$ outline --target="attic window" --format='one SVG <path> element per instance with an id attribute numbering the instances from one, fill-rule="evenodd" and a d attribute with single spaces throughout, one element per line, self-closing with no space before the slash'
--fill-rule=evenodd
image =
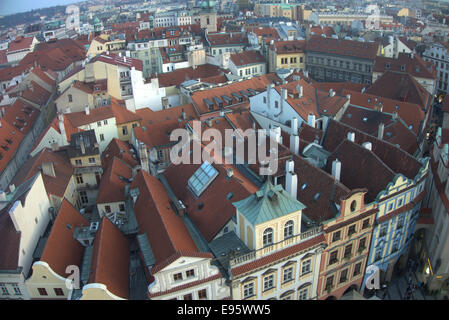
<path id="1" fill-rule="evenodd" d="M 72 226 L 70 224 L 66 224 L 67 229 L 72 230 Z"/>
<path id="2" fill-rule="evenodd" d="M 316 201 L 320 198 L 321 194 L 319 191 L 316 195 L 315 193 L 314 200 Z"/>
<path id="3" fill-rule="evenodd" d="M 226 198 L 229 200 L 231 200 L 234 195 L 233 192 L 231 192 L 227 194 Z"/>
<path id="4" fill-rule="evenodd" d="M 202 210 L 202 209 L 204 206 L 205 205 L 201 202 L 199 202 L 198 205 L 198 211 Z"/>
<path id="5" fill-rule="evenodd" d="M 307 186 L 307 183 L 305 183 L 301 186 L 301 190 L 305 190 Z"/>

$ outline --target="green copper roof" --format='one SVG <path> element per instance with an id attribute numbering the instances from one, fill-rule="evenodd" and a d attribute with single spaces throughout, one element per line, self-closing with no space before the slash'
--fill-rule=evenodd
<path id="1" fill-rule="evenodd" d="M 282 188 L 282 185 L 278 185 L 274 186 L 268 179 L 260 189 L 254 194 L 240 201 L 232 203 L 248 220 L 248 221 L 254 225 L 260 224 L 306 208 L 306 206 L 294 198 Z"/>

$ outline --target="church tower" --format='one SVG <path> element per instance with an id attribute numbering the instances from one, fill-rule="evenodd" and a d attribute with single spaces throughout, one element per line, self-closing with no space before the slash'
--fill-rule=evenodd
<path id="1" fill-rule="evenodd" d="M 217 15 L 215 11 L 215 1 L 213 0 L 203 0 L 201 4 L 200 22 L 201 28 L 206 29 L 208 33 L 211 32 L 217 32 Z"/>

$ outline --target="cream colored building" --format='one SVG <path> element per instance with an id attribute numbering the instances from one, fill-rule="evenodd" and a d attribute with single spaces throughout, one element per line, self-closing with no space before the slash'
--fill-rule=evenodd
<path id="1" fill-rule="evenodd" d="M 109 51 L 113 51 L 124 50 L 126 47 L 126 39 L 111 39 L 111 36 L 106 34 L 101 34 L 92 40 L 92 41 L 87 52 L 87 56 L 94 57 L 98 55 Z"/>

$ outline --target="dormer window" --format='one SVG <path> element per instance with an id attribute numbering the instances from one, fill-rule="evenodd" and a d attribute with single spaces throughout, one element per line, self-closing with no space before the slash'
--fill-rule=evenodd
<path id="1" fill-rule="evenodd" d="M 293 220 L 290 220 L 286 222 L 284 226 L 284 239 L 286 239 L 292 237 L 294 233 L 294 224 Z"/>

